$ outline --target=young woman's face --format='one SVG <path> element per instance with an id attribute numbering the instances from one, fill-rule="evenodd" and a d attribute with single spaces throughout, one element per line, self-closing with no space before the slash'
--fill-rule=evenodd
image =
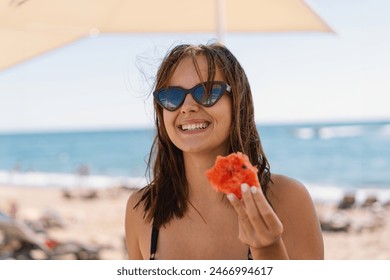
<path id="1" fill-rule="evenodd" d="M 197 103 L 189 93 L 183 103 L 177 110 L 173 111 L 163 110 L 163 116 L 166 130 L 173 144 L 185 153 L 199 153 L 226 154 L 228 151 L 228 142 L 232 119 L 232 103 L 231 98 L 226 92 L 212 107 L 205 107 Z M 174 73 L 170 81 L 169 86 L 176 86 L 189 89 L 202 82 L 197 73 L 191 57 L 186 57 L 180 63 Z M 198 55 L 197 60 L 200 71 L 204 81 L 208 78 L 208 70 L 207 59 L 202 55 Z M 218 68 L 215 77 L 214 81 L 225 81 L 221 72 Z"/>

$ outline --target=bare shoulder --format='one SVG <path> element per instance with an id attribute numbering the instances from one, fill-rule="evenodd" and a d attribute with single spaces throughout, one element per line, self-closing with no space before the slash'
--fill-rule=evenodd
<path id="1" fill-rule="evenodd" d="M 142 191 L 133 191 L 129 197 L 127 202 L 125 223 L 126 241 L 127 248 L 129 259 L 141 259 L 143 258 L 141 253 L 140 244 L 141 241 L 140 238 L 145 227 L 144 212 L 143 204 L 139 202 L 142 196 Z"/>
<path id="2" fill-rule="evenodd" d="M 322 234 L 314 205 L 309 193 L 304 185 L 300 182 L 287 176 L 277 175 L 272 175 L 272 181 L 269 186 L 267 197 L 276 213 L 283 225 L 284 230 L 283 235 L 283 239 L 291 259 L 324 259 Z"/>
<path id="3" fill-rule="evenodd" d="M 272 181 L 269 186 L 269 191 L 267 195 L 271 202 L 277 204 L 281 201 L 285 203 L 292 203 L 296 200 L 300 201 L 303 199 L 307 199 L 311 200 L 310 196 L 305 186 L 300 182 L 292 178 L 283 175 L 277 174 L 273 174 L 271 178 Z"/>
<path id="4" fill-rule="evenodd" d="M 299 215 L 303 213 L 307 216 L 310 212 L 314 212 L 314 206 L 309 193 L 304 185 L 300 182 L 292 178 L 282 175 L 277 174 L 273 174 L 267 192 L 267 196 L 272 206 L 282 220 L 295 214 Z"/>
<path id="5" fill-rule="evenodd" d="M 133 191 L 130 195 L 127 202 L 127 210 L 132 210 L 130 211 L 132 214 L 133 210 L 137 210 L 140 206 L 142 209 L 142 204 L 139 205 L 139 207 L 136 207 L 139 202 L 141 198 L 143 193 L 142 190 L 137 190 L 139 191 Z"/>
<path id="6" fill-rule="evenodd" d="M 140 190 L 132 192 L 128 199 L 127 203 L 126 212 L 126 226 L 130 225 L 135 229 L 141 228 L 146 222 L 145 219 L 144 208 L 144 204 L 141 200 L 143 193 L 143 189 Z"/>

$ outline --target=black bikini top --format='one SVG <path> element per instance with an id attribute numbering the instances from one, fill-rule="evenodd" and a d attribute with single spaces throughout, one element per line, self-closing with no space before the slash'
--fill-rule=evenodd
<path id="1" fill-rule="evenodd" d="M 157 244 L 158 238 L 159 230 L 157 227 L 153 226 L 152 228 L 151 239 L 150 253 L 150 257 L 149 260 L 155 260 L 155 256 L 157 248 Z M 252 255 L 249 247 L 248 250 L 248 256 L 247 254 L 248 260 L 253 260 Z"/>

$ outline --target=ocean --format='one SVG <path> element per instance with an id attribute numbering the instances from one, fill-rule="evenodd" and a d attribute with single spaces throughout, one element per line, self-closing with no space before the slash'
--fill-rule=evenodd
<path id="1" fill-rule="evenodd" d="M 270 163 L 272 173 L 284 174 L 303 182 L 315 198 L 324 200 L 337 199 L 345 192 L 354 192 L 362 198 L 372 192 L 380 193 L 379 199 L 390 199 L 390 122 L 372 122 L 370 123 L 334 123 L 274 125 L 262 125 L 258 127 L 265 152 Z M 154 135 L 153 129 L 130 129 L 128 130 L 82 131 L 72 132 L 52 132 L 0 134 L 0 185 L 64 187 L 86 186 L 107 187 L 124 184 L 139 187 L 145 184 L 146 163 Z"/>

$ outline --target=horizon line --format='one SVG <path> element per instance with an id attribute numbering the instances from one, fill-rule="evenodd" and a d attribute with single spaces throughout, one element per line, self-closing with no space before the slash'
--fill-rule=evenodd
<path id="1" fill-rule="evenodd" d="M 63 133 L 84 133 L 119 131 L 127 131 L 131 130 L 134 131 L 153 130 L 155 125 L 140 124 L 142 125 L 112 126 L 95 126 L 73 127 L 49 127 L 26 129 L 21 128 L 17 129 L 8 129 L 0 130 L 0 136 L 6 135 L 29 134 Z M 256 126 L 265 127 L 276 126 L 328 126 L 351 125 L 360 125 L 381 124 L 383 125 L 390 124 L 390 119 L 383 118 L 379 119 L 355 119 L 333 120 L 323 120 L 301 121 L 256 121 Z"/>

